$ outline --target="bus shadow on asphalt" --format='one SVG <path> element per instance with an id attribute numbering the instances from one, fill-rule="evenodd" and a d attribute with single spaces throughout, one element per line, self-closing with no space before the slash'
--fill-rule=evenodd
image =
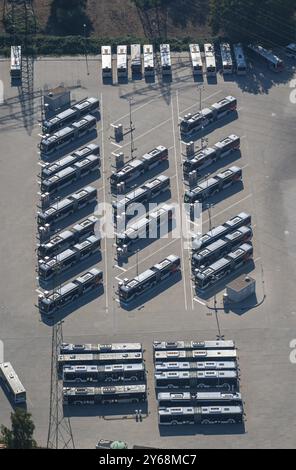
<path id="1" fill-rule="evenodd" d="M 130 311 L 136 309 L 140 310 L 145 308 L 145 304 L 171 288 L 175 285 L 182 280 L 182 274 L 183 273 L 179 272 L 174 274 L 174 275 L 163 281 L 149 292 L 144 293 L 134 300 L 128 303 L 124 303 L 120 301 L 120 305 L 123 310 Z"/>
<path id="2" fill-rule="evenodd" d="M 60 149 L 48 155 L 40 153 L 40 158 L 45 162 L 53 162 L 74 151 L 94 140 L 98 139 L 98 134 L 96 129 L 93 130 L 80 138 L 76 138 L 71 142 Z"/>
<path id="3" fill-rule="evenodd" d="M 122 404 L 119 403 L 99 405 L 91 405 L 75 406 L 64 405 L 64 417 L 99 417 L 103 418 L 107 420 L 123 420 L 132 419 L 136 420 L 137 411 L 141 411 L 141 414 L 143 418 L 148 414 L 148 402 L 142 402 L 138 403 Z M 115 385 L 120 385 L 120 383 L 116 384 Z"/>
<path id="4" fill-rule="evenodd" d="M 203 205 L 203 212 L 205 212 L 208 208 L 208 204 L 215 206 L 221 202 L 224 201 L 233 196 L 244 190 L 244 185 L 242 181 L 240 181 L 230 186 L 230 187 L 220 191 L 219 193 L 207 199 L 207 200 Z"/>
<path id="5" fill-rule="evenodd" d="M 159 426 L 160 437 L 182 436 L 205 435 L 242 435 L 246 433 L 245 424 L 233 424 L 217 425 L 214 424 L 210 425 L 187 425 L 165 426 Z"/>
<path id="6" fill-rule="evenodd" d="M 230 167 L 232 163 L 236 162 L 241 159 L 242 155 L 240 150 L 233 152 L 229 155 L 226 157 L 219 159 L 215 162 L 207 167 L 199 171 L 199 174 L 200 178 L 198 179 L 204 179 L 210 174 L 214 174 L 220 171 L 223 171 L 222 168 L 228 166 L 226 167 Z"/>

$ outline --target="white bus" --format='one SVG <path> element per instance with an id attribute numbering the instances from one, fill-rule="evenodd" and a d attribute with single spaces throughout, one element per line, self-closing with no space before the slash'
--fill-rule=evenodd
<path id="1" fill-rule="evenodd" d="M 11 49 L 11 57 L 10 74 L 12 79 L 20 79 L 21 77 L 21 64 L 22 60 L 21 53 L 21 46 L 12 46 Z"/>
<path id="2" fill-rule="evenodd" d="M 161 44 L 160 47 L 161 64 L 162 70 L 162 74 L 165 75 L 171 75 L 172 71 L 171 59 L 170 46 L 169 44 Z"/>
<path id="3" fill-rule="evenodd" d="M 118 46 L 117 47 L 117 72 L 118 78 L 126 78 L 128 73 L 127 64 L 127 46 L 125 45 L 120 45 Z"/>
<path id="4" fill-rule="evenodd" d="M 277 56 L 271 51 L 266 49 L 259 45 L 249 45 L 248 47 L 265 61 L 270 69 L 275 72 L 279 72 L 284 70 L 284 62 Z"/>
<path id="5" fill-rule="evenodd" d="M 201 55 L 200 46 L 197 44 L 190 44 L 189 46 L 190 50 L 190 54 L 192 63 L 193 73 L 195 75 L 202 75 L 203 73 L 203 64 Z"/>
<path id="6" fill-rule="evenodd" d="M 236 73 L 239 75 L 246 75 L 247 71 L 247 65 L 243 48 L 244 47 L 240 44 L 234 44 L 233 49 L 234 50 L 235 62 Z"/>
<path id="7" fill-rule="evenodd" d="M 154 62 L 154 54 L 153 45 L 144 45 L 143 49 L 144 51 L 144 72 L 145 76 L 154 76 L 155 71 Z"/>
<path id="8" fill-rule="evenodd" d="M 132 74 L 141 74 L 142 70 L 141 48 L 141 45 L 139 44 L 132 44 L 131 47 L 131 66 Z"/>
<path id="9" fill-rule="evenodd" d="M 216 74 L 216 63 L 214 46 L 215 45 L 211 44 L 208 43 L 204 45 L 205 56 L 206 66 L 206 70 L 207 76 L 215 76 Z"/>
<path id="10" fill-rule="evenodd" d="M 220 46 L 221 56 L 222 60 L 223 74 L 229 74 L 233 73 L 233 62 L 232 57 L 230 44 L 228 43 L 221 43 Z"/>
<path id="11" fill-rule="evenodd" d="M 102 46 L 101 50 L 102 66 L 102 74 L 103 78 L 112 78 L 112 53 L 111 46 Z"/>
<path id="12" fill-rule="evenodd" d="M 10 362 L 5 363 L 0 363 L 0 378 L 2 378 L 4 385 L 10 394 L 13 398 L 15 404 L 20 403 L 26 403 L 26 391 L 14 370 Z"/>
<path id="13" fill-rule="evenodd" d="M 287 46 L 286 47 L 286 54 L 287 56 L 295 59 L 296 57 L 296 43 L 292 43 Z"/>

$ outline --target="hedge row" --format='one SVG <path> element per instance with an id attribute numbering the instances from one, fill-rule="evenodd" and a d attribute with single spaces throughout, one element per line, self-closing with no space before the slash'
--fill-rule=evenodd
<path id="1" fill-rule="evenodd" d="M 86 39 L 81 36 L 62 36 L 64 37 L 37 35 L 31 41 L 27 46 L 28 50 L 35 55 L 49 55 L 53 56 L 72 55 L 77 55 L 86 53 L 93 55 L 99 54 L 101 46 L 105 44 L 112 44 L 114 54 L 116 51 L 116 46 L 120 44 L 127 44 L 138 43 L 143 44 L 148 42 L 145 39 L 131 36 L 111 38 L 101 38 L 91 37 Z M 181 39 L 176 38 L 168 39 L 157 39 L 154 43 L 155 47 L 158 47 L 160 43 L 165 41 L 170 43 L 172 51 L 179 52 L 184 50 L 188 50 L 188 45 L 192 42 L 205 42 L 208 40 L 214 40 L 218 38 L 194 38 L 186 37 Z M 11 36 L 7 35 L 0 35 L 0 55 L 10 56 Z M 21 37 L 16 41 L 20 44 L 22 44 L 22 39 Z"/>

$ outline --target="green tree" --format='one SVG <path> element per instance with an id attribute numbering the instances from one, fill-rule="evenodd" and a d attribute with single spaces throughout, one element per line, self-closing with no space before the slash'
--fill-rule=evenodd
<path id="1" fill-rule="evenodd" d="M 212 26 L 214 34 L 221 32 L 227 35 L 232 39 L 254 42 L 263 42 L 267 41 L 274 44 L 286 44 L 289 40 L 294 39 L 295 29 L 295 20 L 296 4 L 294 0 L 210 0 L 210 22 Z"/>
<path id="2" fill-rule="evenodd" d="M 8 449 L 29 449 L 36 448 L 37 444 L 33 438 L 33 434 L 35 429 L 35 426 L 32 420 L 31 415 L 24 410 L 17 408 L 15 412 L 11 414 L 11 429 L 1 425 L 0 443 L 4 444 Z"/>

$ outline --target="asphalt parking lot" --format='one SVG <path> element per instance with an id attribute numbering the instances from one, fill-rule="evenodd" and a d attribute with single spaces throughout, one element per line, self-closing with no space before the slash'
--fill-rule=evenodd
<path id="1" fill-rule="evenodd" d="M 0 181 L 1 233 L 0 340 L 4 341 L 4 358 L 13 364 L 27 391 L 28 407 L 35 421 L 37 442 L 44 445 L 47 439 L 49 407 L 51 328 L 42 322 L 36 308 L 36 209 L 38 201 L 38 151 L 41 90 L 63 84 L 72 89 L 72 99 L 77 100 L 89 96 L 98 96 L 101 102 L 101 118 L 98 123 L 96 140 L 101 148 L 101 177 L 92 183 L 98 190 L 98 202 L 111 202 L 114 198 L 110 192 L 109 178 L 115 161 L 114 152 L 122 151 L 128 160 L 130 154 L 129 117 L 129 99 L 132 99 L 132 117 L 134 125 L 135 156 L 140 156 L 159 144 L 169 148 L 169 164 L 163 172 L 171 178 L 171 193 L 165 201 L 180 204 L 186 187 L 182 177 L 182 155 L 184 147 L 179 138 L 178 117 L 199 109 L 198 84 L 202 86 L 202 105 L 207 106 L 229 94 L 238 98 L 238 119 L 221 122 L 207 133 L 209 146 L 232 133 L 241 136 L 241 153 L 234 154 L 216 168 L 214 174 L 235 164 L 243 168 L 243 186 L 227 191 L 214 201 L 210 211 L 212 225 L 216 226 L 243 211 L 252 214 L 254 233 L 254 266 L 250 272 L 257 282 L 257 299 L 227 313 L 221 310 L 223 287 L 206 299 L 198 297 L 191 282 L 189 251 L 181 238 L 158 239 L 154 241 L 129 258 L 128 264 L 118 265 L 113 239 L 103 238 L 102 259 L 96 264 L 104 273 L 104 293 L 63 318 L 64 341 L 83 343 L 142 342 L 145 350 L 149 389 L 148 416 L 140 423 L 114 414 L 111 408 L 109 418 L 103 410 L 76 410 L 71 420 L 75 443 L 77 448 L 93 448 L 99 439 L 118 439 L 132 443 L 164 448 L 214 448 L 296 447 L 296 413 L 295 409 L 296 365 L 290 362 L 290 343 L 296 336 L 296 313 L 294 289 L 296 247 L 295 243 L 296 221 L 294 206 L 296 200 L 295 127 L 295 104 L 290 102 L 291 85 L 295 73 L 290 62 L 282 75 L 275 75 L 256 63 L 246 78 L 233 77 L 225 80 L 218 74 L 217 83 L 194 83 L 188 57 L 184 54 L 174 56 L 173 77 L 171 83 L 164 83 L 157 75 L 155 83 L 146 83 L 144 79 L 121 84 L 102 84 L 98 58 L 89 58 L 87 65 L 83 58 L 41 59 L 35 60 L 34 91 L 33 99 L 26 99 L 17 88 L 10 88 L 9 63 L 1 60 L 1 78 L 4 83 L 4 104 L 0 105 L 1 163 Z M 245 404 L 246 418 L 245 431 L 221 427 L 205 428 L 202 434 L 193 428 L 168 429 L 160 432 L 157 424 L 156 401 L 153 387 L 152 340 L 216 339 L 217 334 L 236 341 L 241 372 L 241 388 Z M 120 280 L 131 278 L 160 261 L 172 253 L 182 257 L 182 275 L 169 284 L 165 285 L 133 309 L 121 309 L 116 292 Z M 8 424 L 11 405 L 0 389 L 0 423 Z M 127 134 L 121 144 L 114 145 L 112 124 L 122 124 Z M 202 232 L 209 230 L 209 210 L 203 212 Z"/>

